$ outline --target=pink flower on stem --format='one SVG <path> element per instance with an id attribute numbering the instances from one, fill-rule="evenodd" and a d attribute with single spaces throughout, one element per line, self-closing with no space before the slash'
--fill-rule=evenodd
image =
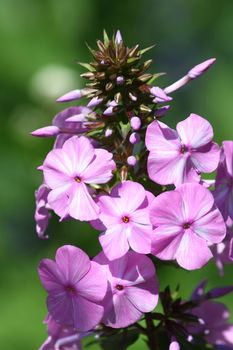
<path id="1" fill-rule="evenodd" d="M 206 339 L 208 343 L 215 345 L 215 346 L 222 345 L 226 346 L 226 349 L 233 349 L 233 324 L 229 324 L 229 311 L 224 304 L 218 302 L 208 301 L 204 301 L 199 307 L 192 309 L 192 314 L 193 314 L 204 321 L 202 324 L 196 324 L 189 328 L 192 334 L 203 334 Z"/>
<path id="2" fill-rule="evenodd" d="M 51 315 L 48 315 L 45 321 L 43 322 L 47 324 L 48 332 L 48 337 L 42 345 L 39 350 L 64 350 L 82 350 L 80 339 L 90 334 L 87 332 L 79 333 L 72 327 L 62 325 L 55 322 Z"/>
<path id="3" fill-rule="evenodd" d="M 148 173 L 150 178 L 154 181 L 162 185 L 175 184 L 176 186 L 185 182 L 200 182 L 200 172 L 209 173 L 215 170 L 218 164 L 220 151 L 218 145 L 212 141 L 213 135 L 213 130 L 209 122 L 203 118 L 195 114 L 191 114 L 188 118 L 182 121 L 177 124 L 176 130 L 171 129 L 165 124 L 161 122 L 155 121 L 148 126 L 146 134 L 146 146 L 149 151 L 148 164 Z"/>
<path id="4" fill-rule="evenodd" d="M 216 204 L 221 212 L 225 220 L 232 224 L 233 216 L 233 141 L 224 141 L 223 143 L 220 161 L 217 171 L 217 174 L 216 178 L 214 195 Z"/>
<path id="5" fill-rule="evenodd" d="M 155 197 L 149 192 L 145 191 L 144 187 L 140 184 L 132 181 L 126 181 L 114 187 L 110 195 L 104 195 L 99 197 L 97 203 L 100 208 L 99 221 L 93 223 L 94 227 L 101 230 L 106 230 L 99 239 L 105 254 L 111 261 L 124 255 L 131 248 L 138 253 L 147 254 L 151 252 L 151 243 L 153 235 L 153 231 L 149 216 L 149 205 Z"/>
<path id="6" fill-rule="evenodd" d="M 105 269 L 108 282 L 108 290 L 103 303 L 105 311 L 103 318 L 103 323 L 107 326 L 117 328 L 126 327 L 138 321 L 141 317 L 143 313 L 152 311 L 158 303 L 158 282 L 156 277 L 154 263 L 146 256 L 131 251 L 122 257 L 113 261 L 109 261 L 106 257 L 103 252 L 93 259 Z"/>
<path id="7" fill-rule="evenodd" d="M 233 264 L 233 236 L 232 231 L 228 228 L 226 237 L 223 241 L 212 247 L 212 251 L 216 265 L 218 269 L 220 275 L 224 275 L 224 265 L 227 264 Z"/>
<path id="8" fill-rule="evenodd" d="M 48 310 L 53 319 L 58 323 L 67 326 L 72 327 L 79 331 L 88 331 L 97 325 L 100 321 L 103 315 L 103 308 L 100 304 L 106 294 L 107 284 L 106 277 L 100 266 L 96 263 L 90 261 L 88 256 L 80 249 L 70 245 L 66 245 L 57 250 L 55 261 L 48 259 L 44 259 L 40 262 L 38 270 L 41 281 L 48 294 L 47 304 Z"/>
<path id="9" fill-rule="evenodd" d="M 191 183 L 180 185 L 176 190 L 163 193 L 154 199 L 151 205 L 151 220 L 156 228 L 154 232 L 154 237 L 153 241 L 152 254 L 163 260 L 171 260 L 176 259 L 180 266 L 188 270 L 198 269 L 205 265 L 213 256 L 209 247 L 209 245 L 215 244 L 220 242 L 224 239 L 226 231 L 226 227 L 221 214 L 214 206 L 214 199 L 210 191 L 198 184 Z"/>
<path id="10" fill-rule="evenodd" d="M 75 136 L 66 141 L 61 149 L 54 149 L 48 154 L 41 168 L 43 170 L 45 182 L 51 190 L 48 196 L 48 202 L 50 206 L 62 219 L 69 216 L 79 220 L 86 221 L 97 219 L 100 211 L 99 208 L 91 196 L 89 184 L 102 184 L 108 182 L 113 175 L 112 172 L 115 168 L 115 164 L 112 158 L 112 154 L 105 150 L 101 149 L 95 149 L 92 145 L 89 139 L 83 136 L 79 137 Z"/>
<path id="11" fill-rule="evenodd" d="M 52 125 L 41 128 L 36 130 L 31 133 L 33 136 L 40 137 L 52 137 L 56 136 L 55 148 L 61 148 L 66 140 L 74 135 L 81 134 L 89 130 L 87 126 L 91 123 L 88 120 L 88 114 L 93 113 L 92 110 L 84 106 L 79 106 L 75 107 L 71 107 L 67 108 L 60 112 L 53 118 Z M 75 121 L 72 121 L 72 118 L 75 118 Z"/>
<path id="12" fill-rule="evenodd" d="M 36 201 L 36 205 L 35 216 L 34 216 L 36 223 L 36 231 L 39 237 L 39 238 L 43 238 L 45 239 L 49 237 L 44 235 L 47 228 L 51 214 L 49 213 L 48 206 L 47 198 L 50 191 L 50 189 L 44 184 L 42 184 L 35 193 Z"/>

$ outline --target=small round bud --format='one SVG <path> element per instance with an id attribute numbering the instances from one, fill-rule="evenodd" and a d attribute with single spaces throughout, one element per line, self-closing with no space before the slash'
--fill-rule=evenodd
<path id="1" fill-rule="evenodd" d="M 122 76 L 118 76 L 116 79 L 116 83 L 117 85 L 121 85 L 124 84 L 125 80 L 126 79 Z"/>
<path id="2" fill-rule="evenodd" d="M 112 135 L 113 131 L 112 129 L 107 128 L 105 131 L 105 137 L 108 137 Z"/>
<path id="3" fill-rule="evenodd" d="M 138 133 L 134 132 L 130 135 L 129 140 L 131 144 L 136 144 L 140 142 L 140 135 Z"/>
<path id="4" fill-rule="evenodd" d="M 134 156 L 129 156 L 127 159 L 127 164 L 131 166 L 135 166 L 137 162 L 136 157 Z"/>
<path id="5" fill-rule="evenodd" d="M 141 119 L 139 117 L 135 116 L 130 119 L 130 124 L 133 130 L 139 130 L 141 126 Z"/>

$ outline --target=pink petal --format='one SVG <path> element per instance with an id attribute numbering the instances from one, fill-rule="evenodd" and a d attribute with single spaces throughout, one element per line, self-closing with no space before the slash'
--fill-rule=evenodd
<path id="1" fill-rule="evenodd" d="M 65 185 L 57 188 L 49 192 L 48 199 L 49 206 L 53 209 L 55 213 L 63 219 L 64 218 L 68 216 L 68 207 L 70 200 L 68 194 L 70 194 L 71 188 L 72 190 L 72 185 L 68 183 L 68 184 Z"/>
<path id="2" fill-rule="evenodd" d="M 91 267 L 91 263 L 89 258 L 85 252 L 78 248 L 74 246 L 69 245 L 65 245 L 58 249 L 56 253 L 56 263 L 60 271 L 63 276 L 64 281 L 72 284 L 76 284 L 80 280 L 87 274 Z"/>
<path id="3" fill-rule="evenodd" d="M 168 154 L 173 154 L 177 152 L 180 148 L 180 142 L 176 131 L 170 128 L 165 124 L 161 122 L 155 121 L 154 120 L 147 128 L 146 135 L 146 139 L 145 139 L 147 150 L 157 152 L 162 151 L 164 155 Z"/>
<path id="4" fill-rule="evenodd" d="M 52 189 L 62 186 L 73 181 L 72 177 L 74 169 L 73 168 L 71 161 L 69 157 L 63 149 L 54 149 L 48 154 L 44 162 L 42 167 L 44 174 L 45 183 Z"/>
<path id="5" fill-rule="evenodd" d="M 107 227 L 120 223 L 120 219 L 122 215 L 122 210 L 123 208 L 119 205 L 121 204 L 119 200 L 119 198 L 114 198 L 110 196 L 100 196 L 98 199 L 97 203 L 101 210 L 99 218 L 104 224 Z"/>
<path id="6" fill-rule="evenodd" d="M 73 300 L 74 314 L 74 327 L 79 331 L 87 331 L 94 328 L 98 324 L 99 324 L 102 318 L 104 310 L 102 306 L 95 303 L 89 300 L 84 298 L 80 295 L 79 295 Z"/>
<path id="7" fill-rule="evenodd" d="M 70 138 L 64 143 L 63 148 L 64 152 L 66 152 L 67 156 L 69 159 L 71 163 L 72 171 L 73 175 L 82 175 L 82 174 L 91 162 L 94 157 L 94 148 L 88 138 L 83 136 L 80 137 L 76 136 L 72 136 L 74 137 Z"/>
<path id="8" fill-rule="evenodd" d="M 111 264 L 111 271 L 113 275 L 118 277 L 126 282 L 124 284 L 128 286 L 143 283 L 150 278 L 155 276 L 155 268 L 152 262 L 147 256 L 130 251 L 120 260 L 124 260 L 124 269 L 119 269 L 119 263 L 115 263 L 115 260 Z"/>
<path id="9" fill-rule="evenodd" d="M 198 236 L 189 229 L 184 232 L 178 248 L 175 254 L 175 258 L 180 266 L 188 270 L 198 269 L 204 266 L 213 256 L 210 250 L 207 245 L 206 241 Z"/>
<path id="10" fill-rule="evenodd" d="M 119 203 L 122 209 L 122 211 L 125 210 L 129 213 L 133 213 L 136 209 L 138 209 L 145 199 L 146 195 L 145 189 L 144 188 L 141 184 L 131 181 L 124 181 L 124 182 L 114 187 L 112 194 L 115 196 L 120 197 Z"/>
<path id="11" fill-rule="evenodd" d="M 190 116 L 184 120 L 178 123 L 176 128 L 179 135 L 183 143 L 187 146 L 189 146 L 193 148 L 197 148 L 203 146 L 207 144 L 212 140 L 213 136 L 213 130 L 211 124 L 205 119 L 195 114 L 190 114 Z"/>
<path id="12" fill-rule="evenodd" d="M 158 284 L 155 278 L 156 277 L 154 277 L 144 283 L 134 286 L 130 286 L 125 288 L 125 292 L 126 296 L 133 305 L 140 311 L 144 313 L 145 312 L 151 312 L 156 306 L 158 302 Z"/>
<path id="13" fill-rule="evenodd" d="M 114 294 L 113 296 L 112 305 L 110 304 L 107 309 L 105 313 L 103 321 L 105 325 L 109 326 L 113 328 L 117 328 L 126 327 L 131 324 L 135 323 L 137 321 L 141 318 L 142 314 L 128 299 L 126 295 L 122 294 Z"/>
<path id="14" fill-rule="evenodd" d="M 193 183 L 187 183 L 177 187 L 176 191 L 180 193 L 183 202 L 182 206 L 183 216 L 187 221 L 192 220 L 190 221 L 197 220 L 203 216 L 210 211 L 213 206 L 214 202 L 213 196 L 209 190 L 199 184 Z"/>
<path id="15" fill-rule="evenodd" d="M 114 161 L 112 160 L 113 154 L 103 149 L 95 149 L 94 153 L 95 157 L 93 161 L 87 168 L 83 174 L 83 178 L 85 182 L 86 183 L 90 184 L 94 183 L 98 183 L 99 184 L 108 182 L 112 177 L 114 173 L 112 173 L 116 166 Z"/>
<path id="16" fill-rule="evenodd" d="M 89 271 L 78 283 L 77 288 L 78 294 L 89 300 L 94 301 L 102 301 L 106 293 L 107 287 L 107 280 L 106 275 L 104 271 L 101 267 L 100 265 L 95 262 L 91 261 L 91 267 Z"/>
<path id="17" fill-rule="evenodd" d="M 56 293 L 63 292 L 63 288 L 64 278 L 60 271 L 59 270 L 56 264 L 53 260 L 47 259 L 43 259 L 40 263 L 38 269 L 40 279 L 45 289 L 49 292 L 54 292 Z"/>
<path id="18" fill-rule="evenodd" d="M 211 211 L 205 215 L 196 220 L 192 226 L 192 229 L 201 237 L 205 238 L 208 242 L 213 243 L 217 243 L 221 242 L 224 238 L 226 234 L 226 226 L 225 224 L 222 216 L 218 209 L 216 209 Z"/>
<path id="19" fill-rule="evenodd" d="M 212 142 L 211 143 L 204 147 L 197 149 L 197 151 L 192 153 L 191 156 L 191 160 L 194 165 L 198 171 L 202 172 L 207 173 L 214 171 L 217 167 L 219 162 L 220 153 L 219 146 Z"/>
<path id="20" fill-rule="evenodd" d="M 181 194 L 177 191 L 169 191 L 161 194 L 156 197 L 152 203 L 150 207 L 150 218 L 153 225 L 156 226 L 165 225 L 163 224 L 174 226 L 179 226 L 183 222 L 182 203 L 182 199 Z"/>
<path id="21" fill-rule="evenodd" d="M 132 228 L 131 233 L 128 238 L 128 241 L 131 248 L 135 251 L 142 254 L 149 254 L 151 251 L 151 244 L 153 235 L 152 230 L 152 228 L 141 225 L 138 225 L 134 224 Z"/>
<path id="22" fill-rule="evenodd" d="M 233 141 L 224 141 L 223 144 L 223 148 L 225 156 L 226 162 L 226 166 L 228 174 L 232 177 L 233 177 Z"/>
<path id="23" fill-rule="evenodd" d="M 159 156 L 153 152 L 150 152 L 148 159 L 147 167 L 149 176 L 153 181 L 162 185 L 173 184 L 178 185 L 184 182 L 184 177 L 187 158 L 181 155 L 181 156 L 176 153 L 164 156 L 162 151 L 160 156 Z"/>
<path id="24" fill-rule="evenodd" d="M 67 325 L 72 325 L 72 327 L 74 322 L 73 317 L 73 302 L 72 298 L 67 295 L 65 291 L 62 294 L 62 292 L 54 294 L 54 293 L 49 295 L 47 299 L 47 304 L 48 310 L 51 315 L 56 322 Z"/>
<path id="25" fill-rule="evenodd" d="M 125 229 L 123 228 L 121 224 L 119 224 L 107 230 L 107 233 L 100 236 L 99 239 L 101 245 L 105 254 L 109 260 L 113 260 L 119 258 L 124 255 L 125 255 L 128 250 L 129 250 L 129 246 L 126 233 L 125 234 Z"/>
<path id="26" fill-rule="evenodd" d="M 151 253 L 160 259 L 165 260 L 171 260 L 175 259 L 176 253 L 182 238 L 182 232 L 179 227 L 176 228 L 168 226 L 162 226 L 154 230 L 154 238 L 152 244 L 152 251 Z"/>
<path id="27" fill-rule="evenodd" d="M 70 202 L 69 207 L 69 212 L 70 216 L 78 220 L 85 221 L 89 221 L 97 219 L 99 214 L 100 210 L 96 203 L 94 201 L 89 193 L 87 188 L 85 184 L 81 182 L 81 183 L 74 184 Z"/>

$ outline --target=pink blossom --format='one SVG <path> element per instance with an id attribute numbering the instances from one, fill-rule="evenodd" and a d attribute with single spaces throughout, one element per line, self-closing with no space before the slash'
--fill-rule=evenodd
<path id="1" fill-rule="evenodd" d="M 156 277 L 154 264 L 152 262 L 149 258 L 141 254 L 139 254 L 131 251 L 122 257 L 113 261 L 109 261 L 102 251 L 94 260 L 104 268 L 106 272 L 108 283 L 108 290 L 105 298 L 103 302 L 105 313 L 104 311 L 103 323 L 107 326 L 115 328 L 127 327 L 129 325 L 134 323 L 140 319 L 143 313 L 152 311 L 158 303 L 158 282 Z"/>
<path id="2" fill-rule="evenodd" d="M 233 141 L 224 141 L 223 143 L 220 161 L 217 171 L 217 175 L 216 178 L 214 195 L 216 204 L 221 212 L 225 220 L 229 220 L 232 225 L 233 215 Z"/>
<path id="3" fill-rule="evenodd" d="M 82 349 L 80 339 L 87 334 L 89 334 L 87 332 L 83 333 L 78 333 L 73 327 L 67 326 L 62 325 L 55 322 L 51 315 L 48 315 L 45 321 L 43 322 L 47 324 L 48 332 L 48 337 L 44 343 L 42 345 L 39 350 L 80 350 Z"/>
<path id="4" fill-rule="evenodd" d="M 47 199 L 50 189 L 44 184 L 42 184 L 35 193 L 36 202 L 36 206 L 35 215 L 34 217 L 36 222 L 36 231 L 39 237 L 42 238 L 48 238 L 48 236 L 45 236 L 45 231 L 46 231 L 51 214 L 49 213 Z"/>
<path id="5" fill-rule="evenodd" d="M 229 324 L 229 312 L 225 305 L 221 303 L 217 302 L 209 301 L 204 301 L 199 307 L 192 309 L 192 314 L 198 317 L 204 321 L 203 324 L 196 324 L 191 327 L 189 327 L 192 334 L 203 334 L 208 342 L 209 343 L 215 345 L 222 345 L 229 346 L 232 350 L 233 346 L 233 324 Z"/>
<path id="6" fill-rule="evenodd" d="M 146 134 L 146 148 L 150 151 L 148 159 L 148 173 L 150 178 L 154 181 L 162 185 L 175 184 L 176 186 L 185 182 L 200 182 L 200 172 L 209 173 L 213 171 L 217 168 L 219 157 L 219 148 L 217 144 L 212 142 L 213 134 L 213 130 L 209 122 L 203 118 L 195 114 L 191 114 L 188 118 L 182 121 L 177 124 L 176 130 L 171 129 L 165 124 L 161 122 L 155 121 L 148 126 Z"/>
<path id="7" fill-rule="evenodd" d="M 87 131 L 90 123 L 88 120 L 88 114 L 93 113 L 92 110 L 84 106 L 79 106 L 77 107 L 71 107 L 67 108 L 60 112 L 53 118 L 52 125 L 41 128 L 34 131 L 32 133 L 33 136 L 42 137 L 52 137 L 57 136 L 55 144 L 55 148 L 61 148 L 65 141 L 72 136 L 77 134 L 81 134 Z M 74 117 L 76 118 L 75 122 L 69 120 Z"/>
<path id="8" fill-rule="evenodd" d="M 212 247 L 212 251 L 216 265 L 218 269 L 220 275 L 224 275 L 224 265 L 227 264 L 233 264 L 233 236 L 232 231 L 228 228 L 226 237 L 223 241 Z"/>
<path id="9" fill-rule="evenodd" d="M 89 139 L 83 136 L 79 137 L 75 136 L 66 141 L 61 149 L 54 149 L 48 154 L 43 164 L 42 169 L 44 173 L 45 182 L 51 190 L 48 196 L 48 202 L 51 207 L 62 219 L 69 216 L 79 220 L 84 220 L 88 221 L 97 219 L 100 209 L 91 197 L 89 184 L 102 184 L 107 182 L 111 179 L 115 164 L 112 158 L 112 154 L 105 150 L 101 149 L 95 149 L 92 145 Z"/>
<path id="10" fill-rule="evenodd" d="M 218 209 L 214 207 L 214 199 L 209 190 L 198 184 L 192 183 L 180 185 L 176 190 L 163 193 L 155 198 L 151 205 L 151 221 L 156 227 L 153 241 L 152 254 L 163 260 L 171 260 L 176 259 L 179 265 L 187 270 L 191 270 L 200 268 L 206 264 L 211 259 L 212 255 L 209 245 L 221 242 L 225 238 L 226 228 L 222 216 Z"/>
<path id="11" fill-rule="evenodd" d="M 48 310 L 53 319 L 58 323 L 67 326 L 72 327 L 79 331 L 88 331 L 97 325 L 100 321 L 103 315 L 103 307 L 99 304 L 103 299 L 105 295 L 107 287 L 107 282 L 104 274 L 100 266 L 96 263 L 90 261 L 88 256 L 80 249 L 69 245 L 57 249 L 55 261 L 48 259 L 44 259 L 40 262 L 38 271 L 42 283 L 48 294 L 47 304 Z"/>
<path id="12" fill-rule="evenodd" d="M 100 208 L 99 221 L 103 224 L 94 223 L 95 227 L 101 230 L 105 230 L 99 239 L 106 256 L 111 260 L 121 257 L 128 251 L 130 247 L 136 252 L 146 254 L 151 252 L 151 243 L 153 234 L 152 225 L 149 218 L 149 206 L 154 197 L 151 193 L 146 191 L 141 184 L 131 181 L 126 181 L 114 187 L 110 195 L 104 195 L 99 197 L 97 203 Z"/>

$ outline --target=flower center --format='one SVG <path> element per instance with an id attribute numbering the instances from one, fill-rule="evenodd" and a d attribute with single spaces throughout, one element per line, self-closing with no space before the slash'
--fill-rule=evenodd
<path id="1" fill-rule="evenodd" d="M 183 154 L 187 152 L 188 150 L 188 149 L 183 143 L 180 148 L 180 152 Z"/>
<path id="2" fill-rule="evenodd" d="M 122 219 L 123 222 L 125 223 L 129 223 L 129 217 L 127 216 L 123 216 Z"/>
<path id="3" fill-rule="evenodd" d="M 76 293 L 76 292 L 75 288 L 71 285 L 67 285 L 65 288 L 66 292 L 67 292 L 72 295 L 75 295 Z"/>
<path id="4" fill-rule="evenodd" d="M 188 221 L 187 223 L 184 223 L 183 226 L 184 229 L 188 229 L 192 226 L 191 225 Z"/>
<path id="5" fill-rule="evenodd" d="M 80 183 L 81 182 L 81 178 L 78 176 L 77 176 L 73 179 L 78 183 Z"/>
<path id="6" fill-rule="evenodd" d="M 116 289 L 120 291 L 122 291 L 124 288 L 124 286 L 123 286 L 119 284 L 120 285 L 116 285 Z"/>

